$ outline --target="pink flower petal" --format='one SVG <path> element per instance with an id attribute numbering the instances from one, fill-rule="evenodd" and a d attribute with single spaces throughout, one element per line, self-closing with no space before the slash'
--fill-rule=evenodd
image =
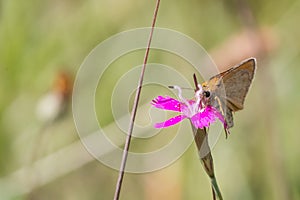
<path id="1" fill-rule="evenodd" d="M 210 106 L 208 106 L 214 114 L 223 124 L 225 128 L 227 128 L 227 124 L 225 119 L 223 115 L 215 108 Z"/>
<path id="2" fill-rule="evenodd" d="M 157 123 L 153 126 L 156 128 L 163 128 L 171 126 L 178 123 L 184 119 L 186 118 L 186 116 L 180 115 L 174 117 L 164 122 L 158 123 Z"/>
<path id="3" fill-rule="evenodd" d="M 208 113 L 198 113 L 194 115 L 191 119 L 192 122 L 195 127 L 198 128 L 209 127 L 209 125 L 215 121 L 215 119 L 214 115 L 212 115 Z"/>
<path id="4" fill-rule="evenodd" d="M 204 111 L 203 111 L 192 116 L 191 120 L 194 126 L 197 128 L 209 127 L 210 124 L 216 121 L 214 120 L 218 118 L 223 124 L 225 128 L 227 127 L 225 119 L 222 115 L 216 108 L 209 106 L 207 106 Z"/>
<path id="5" fill-rule="evenodd" d="M 162 128 L 171 126 L 178 123 L 184 119 L 188 117 L 184 114 L 186 110 L 187 109 L 188 109 L 187 105 L 184 104 L 177 100 L 167 96 L 166 97 L 160 96 L 159 96 L 153 100 L 151 104 L 155 107 L 160 109 L 180 112 L 183 114 L 172 118 L 164 122 L 158 123 L 157 123 L 153 126 L 156 128 Z M 225 129 L 227 129 L 227 126 L 226 121 L 223 115 L 215 108 L 211 106 L 207 106 L 204 110 L 193 115 L 190 119 L 192 123 L 196 128 L 200 128 L 209 127 L 211 123 L 215 122 L 216 119 L 219 119 L 223 124 Z M 188 100 L 188 104 L 192 105 L 196 102 L 193 100 Z"/>
<path id="6" fill-rule="evenodd" d="M 166 110 L 168 110 L 180 112 L 181 110 L 181 103 L 177 100 L 167 96 L 166 97 L 160 96 L 159 96 L 153 100 L 152 99 L 152 103 L 151 103 L 154 107 Z"/>

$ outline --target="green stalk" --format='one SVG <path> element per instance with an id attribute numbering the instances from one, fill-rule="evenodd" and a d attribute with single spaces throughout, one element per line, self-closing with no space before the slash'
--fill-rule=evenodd
<path id="1" fill-rule="evenodd" d="M 213 159 L 210 148 L 208 144 L 208 140 L 207 133 L 206 129 L 197 129 L 197 130 L 192 126 L 193 128 L 194 138 L 202 164 L 206 172 L 210 178 L 211 182 L 213 195 L 213 199 L 215 199 L 215 194 L 219 200 L 223 200 L 219 187 L 217 183 L 214 171 Z"/>

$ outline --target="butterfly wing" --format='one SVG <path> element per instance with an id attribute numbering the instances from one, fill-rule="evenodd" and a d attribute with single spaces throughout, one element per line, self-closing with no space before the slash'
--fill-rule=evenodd
<path id="1" fill-rule="evenodd" d="M 224 73 L 221 74 L 222 76 L 221 80 L 224 87 L 225 93 L 224 92 L 225 96 L 222 97 L 226 99 L 226 105 L 233 111 L 237 111 L 243 109 L 244 101 L 254 77 L 256 66 L 256 62 L 254 58 L 251 58 L 232 68 Z"/>
<path id="2" fill-rule="evenodd" d="M 247 94 L 255 73 L 256 66 L 256 62 L 254 58 L 249 58 L 238 65 L 213 77 L 207 82 L 203 84 L 204 90 L 210 90 L 211 96 L 209 100 L 209 104 L 219 109 L 225 117 L 228 127 L 229 128 L 233 126 L 233 122 L 232 111 L 237 111 L 243 109 L 244 101 Z"/>

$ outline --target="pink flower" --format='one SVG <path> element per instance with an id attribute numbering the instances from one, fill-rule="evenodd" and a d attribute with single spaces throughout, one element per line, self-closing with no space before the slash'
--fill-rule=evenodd
<path id="1" fill-rule="evenodd" d="M 188 100 L 184 99 L 181 95 L 181 90 L 179 86 L 174 86 L 174 89 L 177 89 L 179 92 L 179 97 L 181 101 L 175 99 L 167 96 L 165 97 L 159 96 L 152 101 L 152 105 L 157 108 L 165 110 L 169 110 L 173 111 L 180 112 L 180 115 L 178 115 L 165 121 L 166 122 L 157 123 L 153 126 L 156 128 L 163 128 L 171 126 L 178 123 L 186 118 L 190 119 L 195 128 L 200 128 L 209 127 L 212 122 L 213 124 L 217 118 L 223 123 L 226 129 L 226 123 L 224 118 L 220 112 L 215 108 L 209 105 L 203 105 L 201 98 L 201 90 L 197 91 L 195 95 L 196 100 Z"/>

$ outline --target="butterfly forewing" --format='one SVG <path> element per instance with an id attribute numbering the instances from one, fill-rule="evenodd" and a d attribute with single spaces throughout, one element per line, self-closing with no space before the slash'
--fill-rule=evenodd
<path id="1" fill-rule="evenodd" d="M 203 85 L 204 90 L 209 90 L 211 94 L 209 100 L 209 104 L 217 108 L 225 117 L 229 129 L 233 126 L 233 122 L 232 111 L 237 111 L 243 109 L 244 101 L 254 76 L 256 66 L 256 62 L 254 58 L 251 58 L 244 61 L 240 64 L 211 78 L 206 82 Z"/>
<path id="2" fill-rule="evenodd" d="M 229 108 L 233 111 L 237 111 L 243 109 L 244 101 L 249 89 L 253 79 L 255 71 L 255 59 L 250 59 L 245 61 L 236 67 L 232 68 L 226 73 L 222 76 L 222 81 L 224 86 L 226 103 Z"/>

